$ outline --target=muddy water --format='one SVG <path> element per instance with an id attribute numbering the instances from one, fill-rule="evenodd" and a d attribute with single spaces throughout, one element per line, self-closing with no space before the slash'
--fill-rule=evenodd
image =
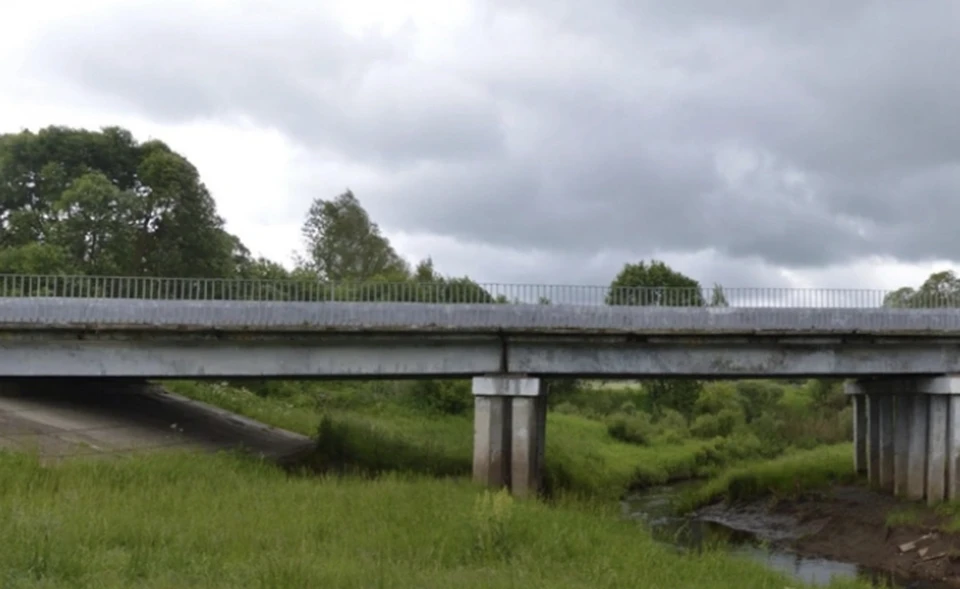
<path id="1" fill-rule="evenodd" d="M 708 548 L 720 548 L 762 563 L 773 569 L 811 585 L 824 586 L 835 580 L 845 578 L 858 578 L 868 580 L 878 586 L 885 583 L 889 586 L 905 589 L 935 589 L 937 585 L 894 578 L 882 572 L 868 569 L 854 564 L 819 558 L 808 558 L 789 551 L 785 546 L 790 540 L 815 531 L 788 517 L 772 516 L 759 510 L 731 512 L 727 510 L 708 507 L 690 516 L 675 516 L 671 503 L 683 489 L 682 485 L 653 488 L 630 496 L 623 502 L 624 516 L 646 523 L 656 539 L 674 546 L 679 550 L 700 550 Z"/>

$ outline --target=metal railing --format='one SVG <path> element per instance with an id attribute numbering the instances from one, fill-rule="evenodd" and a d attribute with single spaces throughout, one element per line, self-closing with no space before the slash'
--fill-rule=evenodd
<path id="1" fill-rule="evenodd" d="M 63 298 L 216 301 L 300 302 L 387 302 L 531 304 L 626 305 L 679 307 L 702 306 L 765 308 L 960 308 L 960 295 L 948 293 L 920 293 L 863 289 L 714 288 L 638 287 L 613 288 L 605 286 L 471 283 L 466 281 L 434 283 L 403 282 L 333 283 L 287 279 L 270 280 L 101 276 L 29 275 L 0 274 L 0 298 L 58 297 Z"/>

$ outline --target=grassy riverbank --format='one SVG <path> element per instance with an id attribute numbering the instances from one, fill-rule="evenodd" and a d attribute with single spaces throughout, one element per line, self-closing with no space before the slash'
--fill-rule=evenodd
<path id="1" fill-rule="evenodd" d="M 312 587 L 360 588 L 535 587 L 563 588 L 666 587 L 766 588 L 786 586 L 782 577 L 755 564 L 715 553 L 686 558 L 654 543 L 641 527 L 618 519 L 614 505 L 598 506 L 578 500 L 562 500 L 552 507 L 533 501 L 520 502 L 476 488 L 462 480 L 390 475 L 371 480 L 352 477 L 289 477 L 275 467 L 228 455 L 165 454 L 118 461 L 76 461 L 43 468 L 31 456 L 0 453 L 0 530 L 0 565 L 6 586 L 23 588 L 60 587 L 222 588 L 257 587 L 274 589 Z M 867 587 L 849 582 L 836 587 Z"/>
<path id="2" fill-rule="evenodd" d="M 806 491 L 828 487 L 835 484 L 851 483 L 859 479 L 854 469 L 851 442 L 792 452 L 770 460 L 756 461 L 724 470 L 704 484 L 686 493 L 677 503 L 678 509 L 685 512 L 705 505 L 722 501 L 747 501 L 765 498 L 793 498 Z"/>
<path id="3" fill-rule="evenodd" d="M 171 391 L 280 427 L 319 438 L 316 452 L 307 461 L 315 469 L 369 473 L 392 471 L 456 477 L 470 473 L 472 462 L 472 417 L 469 413 L 452 415 L 427 411 L 404 403 L 391 396 L 366 389 L 363 384 L 340 384 L 330 396 L 321 392 L 294 390 L 282 396 L 262 396 L 244 388 L 207 383 L 177 382 L 166 384 Z M 616 499 L 628 488 L 708 475 L 729 464 L 769 454 L 771 449 L 748 431 L 704 439 L 690 436 L 683 425 L 661 431 L 642 444 L 626 442 L 611 436 L 611 419 L 591 415 L 550 411 L 548 418 L 546 482 L 550 488 L 593 498 Z"/>

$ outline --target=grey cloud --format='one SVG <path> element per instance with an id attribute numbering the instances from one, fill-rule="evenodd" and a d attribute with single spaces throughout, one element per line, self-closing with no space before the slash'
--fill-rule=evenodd
<path id="1" fill-rule="evenodd" d="M 890 255 L 905 261 L 952 257 L 960 248 L 960 234 L 952 229 L 960 209 L 960 120 L 953 113 L 960 86 L 950 67 L 960 48 L 954 2 L 934 0 L 920 4 L 865 0 L 780 3 L 758 0 L 603 1 L 590 4 L 571 0 L 491 2 L 476 27 L 459 38 L 460 50 L 431 65 L 413 59 L 412 31 L 393 37 L 353 38 L 344 34 L 321 13 L 277 15 L 267 20 L 237 12 L 210 16 L 183 7 L 158 20 L 144 12 L 118 11 L 80 30 L 51 27 L 35 49 L 36 71 L 121 98 L 150 115 L 175 120 L 238 114 L 281 129 L 311 149 L 381 169 L 380 179 L 361 186 L 348 177 L 335 182 L 353 187 L 386 229 L 437 234 L 524 251 L 544 251 L 563 261 L 556 270 L 562 276 L 602 251 L 636 252 L 629 257 L 711 250 L 731 262 L 713 262 L 734 279 L 740 266 L 808 268 L 849 262 L 872 255 Z M 737 157 L 747 162 L 734 174 Z"/>
<path id="2" fill-rule="evenodd" d="M 323 14 L 300 9 L 287 13 L 242 1 L 214 14 L 181 2 L 176 11 L 164 6 L 153 11 L 141 6 L 118 10 L 79 29 L 69 23 L 53 26 L 37 39 L 31 58 L 36 64 L 103 94 L 124 99 L 145 114 L 172 122 L 235 115 L 277 128 L 313 147 L 333 146 L 350 157 L 384 163 L 473 157 L 497 150 L 502 139 L 494 106 L 474 89 L 439 72 L 424 71 L 404 60 L 405 41 L 372 36 L 359 39 L 348 36 Z"/>

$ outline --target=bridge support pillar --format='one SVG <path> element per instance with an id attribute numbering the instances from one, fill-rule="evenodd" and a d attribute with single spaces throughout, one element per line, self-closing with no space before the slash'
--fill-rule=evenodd
<path id="1" fill-rule="evenodd" d="M 858 472 L 865 472 L 871 486 L 913 500 L 925 500 L 932 505 L 943 501 L 960 499 L 960 376 L 898 377 L 865 379 L 847 384 L 847 393 L 852 396 L 854 411 L 854 463 Z"/>
<path id="2" fill-rule="evenodd" d="M 546 387 L 540 379 L 516 376 L 475 377 L 472 384 L 475 401 L 473 478 L 476 482 L 493 487 L 507 487 L 517 496 L 537 495 L 542 489 L 546 425 Z"/>

